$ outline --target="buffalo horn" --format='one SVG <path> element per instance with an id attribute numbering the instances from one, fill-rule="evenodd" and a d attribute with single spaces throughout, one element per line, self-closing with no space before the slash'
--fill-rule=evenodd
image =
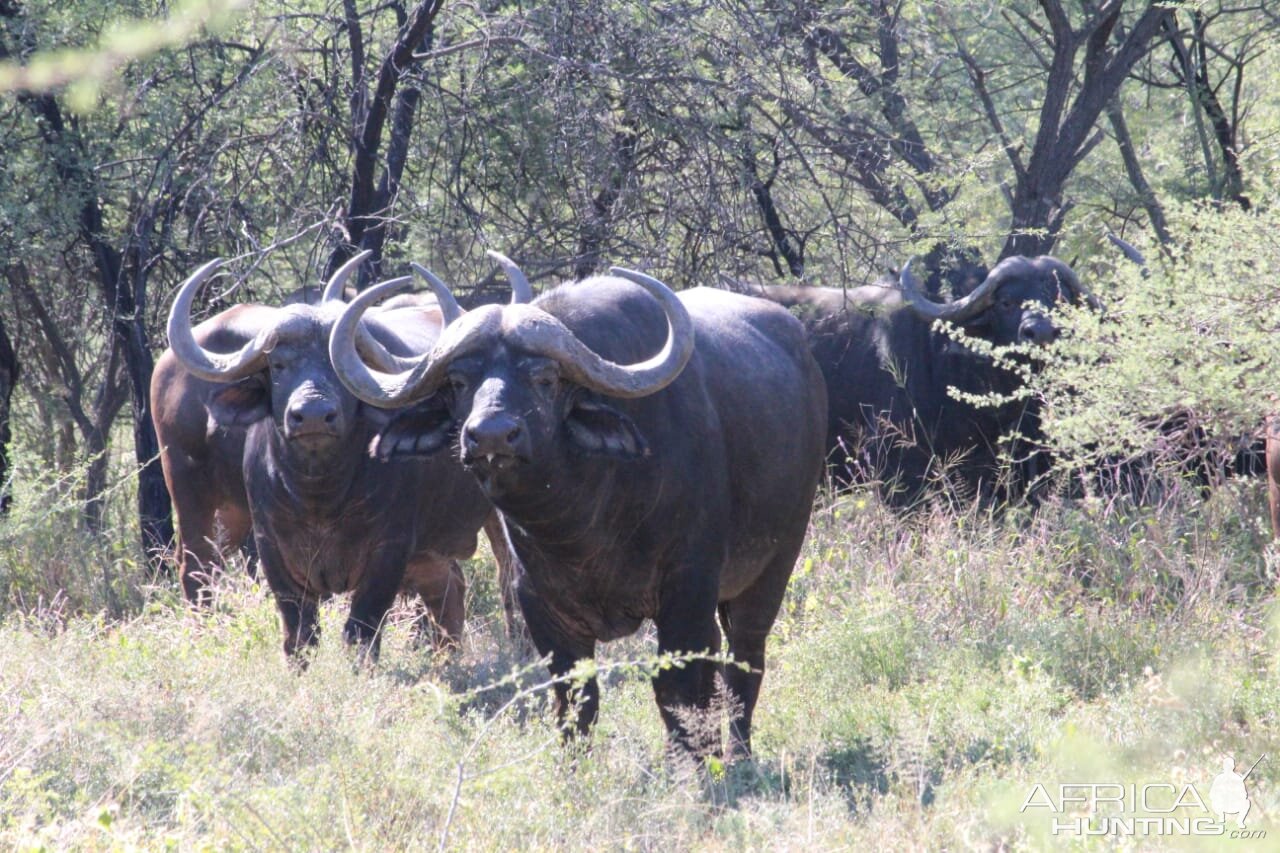
<path id="1" fill-rule="evenodd" d="M 433 371 L 434 364 L 429 354 L 413 359 L 400 359 L 403 370 L 391 373 L 378 369 L 370 369 L 357 350 L 356 338 L 364 314 L 373 303 L 403 289 L 409 279 L 395 279 L 374 286 L 358 294 L 334 323 L 329 339 L 329 353 L 335 372 L 347 387 L 357 398 L 374 405 L 388 407 L 405 404 L 427 383 L 438 385 L 435 373 L 443 371 L 447 364 L 442 364 L 439 371 Z M 421 399 L 435 390 L 434 386 L 413 398 Z"/>
<path id="2" fill-rule="evenodd" d="M 196 341 L 191 324 L 190 311 L 194 297 L 199 288 L 224 262 L 219 258 L 208 262 L 196 270 L 180 287 L 170 312 L 167 327 L 171 349 L 188 371 L 199 378 L 222 383 L 235 381 L 261 369 L 267 353 L 274 347 L 276 339 L 274 325 L 258 330 L 255 336 L 236 352 L 228 354 L 214 353 L 205 349 Z"/>
<path id="3" fill-rule="evenodd" d="M 444 325 L 447 326 L 459 318 L 464 312 L 445 283 L 426 268 L 415 262 L 411 262 L 412 270 L 426 281 L 435 296 L 443 317 Z"/>
<path id="4" fill-rule="evenodd" d="M 656 393 L 675 379 L 686 365 L 693 351 L 694 335 L 691 320 L 676 294 L 662 282 L 645 274 L 617 267 L 610 267 L 611 274 L 630 280 L 647 290 L 660 304 L 668 320 L 668 335 L 662 350 L 650 359 L 633 365 L 620 365 L 603 358 L 588 347 L 557 319 L 541 311 L 521 317 L 519 322 L 512 325 L 509 333 L 518 346 L 545 356 L 557 362 L 566 376 L 579 385 L 612 397 L 634 398 Z M 516 265 L 498 253 L 490 251 L 490 255 L 503 265 L 513 285 L 513 301 L 528 289 L 527 281 Z"/>
<path id="5" fill-rule="evenodd" d="M 371 250 L 366 249 L 357 253 L 336 270 L 325 286 L 322 297 L 321 302 L 338 301 L 343 301 L 344 291 L 347 281 L 355 270 L 359 267 L 362 262 L 372 254 Z"/>
<path id="6" fill-rule="evenodd" d="M 904 265 L 900 275 L 900 282 L 902 291 L 913 311 L 924 319 L 945 321 L 957 324 L 962 324 L 978 314 L 989 306 L 996 290 L 1002 279 L 993 270 L 981 284 L 963 298 L 947 303 L 934 302 L 924 293 L 922 285 L 909 268 L 914 258 Z"/>
<path id="7" fill-rule="evenodd" d="M 502 266 L 512 287 L 512 293 L 511 304 L 528 304 L 534 299 L 532 289 L 527 278 L 515 263 L 505 255 L 493 250 L 488 250 L 487 255 Z"/>
<path id="8" fill-rule="evenodd" d="M 613 267 L 610 272 L 640 285 L 658 300 L 667 318 L 668 334 L 662 349 L 650 359 L 630 366 L 608 361 L 590 349 L 556 318 L 533 306 L 485 307 L 469 315 L 470 322 L 453 335 L 443 334 L 435 349 L 402 372 L 390 374 L 373 371 L 355 352 L 355 331 L 360 317 L 375 300 L 391 295 L 400 285 L 379 285 L 360 294 L 348 307 L 333 328 L 330 340 L 330 356 L 336 372 L 355 396 L 372 404 L 386 407 L 411 404 L 430 395 L 442 385 L 454 356 L 491 336 L 508 336 L 512 344 L 555 360 L 568 379 L 584 387 L 613 397 L 634 398 L 655 393 L 676 379 L 691 357 L 695 343 L 692 322 L 676 294 L 655 278 L 629 270 Z"/>

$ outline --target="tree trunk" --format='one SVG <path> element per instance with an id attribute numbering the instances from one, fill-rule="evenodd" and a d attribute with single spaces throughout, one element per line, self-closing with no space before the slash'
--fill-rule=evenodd
<path id="1" fill-rule="evenodd" d="M 1139 158 L 1134 148 L 1132 138 L 1125 120 L 1121 103 L 1117 97 L 1107 106 L 1107 114 L 1115 136 L 1129 180 L 1147 213 L 1151 225 L 1157 236 L 1158 241 L 1163 245 L 1170 244 L 1171 238 L 1163 209 L 1155 192 L 1147 180 Z"/>
<path id="2" fill-rule="evenodd" d="M 1030 157 L 1024 166 L 1015 150 L 1009 150 L 1017 181 L 1010 203 L 1010 229 L 1000 257 L 1044 254 L 1052 250 L 1071 204 L 1063 196 L 1070 174 L 1103 137 L 1094 128 L 1104 108 L 1115 98 L 1133 66 L 1147 53 L 1157 32 L 1172 13 L 1166 6 L 1150 4 L 1115 47 L 1110 42 L 1124 4 L 1119 0 L 1103 4 L 1094 10 L 1081 29 L 1072 29 L 1067 13 L 1059 0 L 1041 0 L 1049 25 L 1045 33 L 1052 52 L 1037 131 Z M 988 102 L 985 80 L 971 68 L 970 75 L 984 102 Z M 1083 71 L 1078 90 L 1072 93 L 1073 81 Z M 1077 55 L 1082 47 L 1085 53 L 1077 68 Z M 993 121 L 998 132 L 1004 128 Z"/>
<path id="3" fill-rule="evenodd" d="M 396 42 L 382 62 L 373 93 L 361 96 L 353 106 L 355 148 L 351 186 L 345 223 L 350 242 L 336 247 L 329 258 L 326 279 L 359 249 L 373 250 L 372 262 L 357 275 L 357 289 L 361 288 L 380 275 L 381 260 L 390 213 L 396 197 L 406 160 L 415 111 L 421 97 L 420 88 L 414 84 L 398 90 L 402 81 L 421 65 L 415 54 L 429 52 L 433 40 L 434 22 L 442 4 L 441 0 L 424 0 L 403 20 Z M 391 126 L 385 164 L 380 177 L 377 169 L 384 128 L 389 121 Z M 358 20 L 348 9 L 347 28 L 358 33 Z M 363 79 L 355 79 L 356 90 L 364 92 Z"/>
<path id="4" fill-rule="evenodd" d="M 612 229 L 615 205 L 635 167 L 639 135 L 632 131 L 619 130 L 614 133 L 611 144 L 612 165 L 592 203 L 592 209 L 588 220 L 583 224 L 574 265 L 574 276 L 580 280 L 596 272 L 600 264 L 602 249 Z"/>
<path id="5" fill-rule="evenodd" d="M 10 412 L 12 395 L 19 376 L 19 360 L 6 331 L 2 317 L 0 317 L 0 514 L 7 513 L 12 501 L 9 485 L 11 476 L 9 450 L 12 437 L 10 422 Z"/>
<path id="6" fill-rule="evenodd" d="M 78 231 L 92 253 L 102 298 L 111 316 L 111 332 L 122 356 L 133 403 L 135 459 L 139 467 L 137 501 L 142 545 L 148 556 L 152 558 L 167 549 L 173 537 L 170 501 L 160 466 L 158 441 L 150 415 L 149 388 L 154 362 L 148 343 L 144 319 L 146 265 L 143 258 L 133 258 L 134 279 L 125 273 L 120 252 L 107 241 L 93 167 L 85 162 L 85 147 L 74 125 L 68 126 L 57 100 L 51 95 L 19 94 L 19 99 L 40 119 L 40 131 L 45 140 L 59 176 L 71 198 L 83 199 L 78 213 Z"/>

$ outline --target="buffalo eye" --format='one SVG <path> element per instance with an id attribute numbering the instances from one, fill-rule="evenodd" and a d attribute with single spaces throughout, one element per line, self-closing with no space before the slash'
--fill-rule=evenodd
<path id="1" fill-rule="evenodd" d="M 468 388 L 468 383 L 466 378 L 460 374 L 452 373 L 446 377 L 446 381 L 451 391 L 458 395 L 463 392 Z"/>
<path id="2" fill-rule="evenodd" d="M 548 391 L 554 389 L 558 382 L 558 378 L 554 372 L 547 371 L 535 374 L 533 378 L 533 383 L 539 390 Z"/>

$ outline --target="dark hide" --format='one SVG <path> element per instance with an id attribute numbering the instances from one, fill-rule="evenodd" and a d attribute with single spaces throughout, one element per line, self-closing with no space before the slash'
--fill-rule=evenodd
<path id="1" fill-rule="evenodd" d="M 1273 454 L 1267 428 L 1225 438 L 1212 437 L 1191 411 L 1183 410 L 1158 417 L 1146 418 L 1144 424 L 1149 436 L 1142 450 L 1129 454 L 1105 454 L 1091 463 L 1068 493 L 1073 495 L 1090 494 L 1108 499 L 1124 497 L 1140 504 L 1157 502 L 1168 495 L 1171 481 L 1189 486 L 1207 500 L 1212 491 L 1233 477 L 1252 477 L 1267 474 Z"/>
<path id="2" fill-rule="evenodd" d="M 725 685 L 741 713 L 732 722 L 733 748 L 749 752 L 751 720 L 765 664 L 765 644 L 804 536 L 822 466 L 826 394 L 799 323 L 778 307 L 756 298 L 699 288 L 679 294 L 696 328 L 694 355 L 673 383 L 649 397 L 609 399 L 566 380 L 553 360 L 513 348 L 498 332 L 453 360 L 448 383 L 436 395 L 453 415 L 463 458 L 502 514 L 522 570 L 517 593 L 532 638 L 556 677 L 564 678 L 577 661 L 594 656 L 596 644 L 634 633 L 646 618 L 655 621 L 661 653 L 717 652 L 723 629 L 731 655 L 751 668 L 725 667 Z M 556 288 L 531 303 L 564 323 L 586 345 L 610 361 L 630 365 L 654 355 L 667 335 L 667 321 L 655 300 L 639 287 L 620 278 L 600 277 Z M 696 724 L 682 709 L 709 709 L 719 668 L 705 660 L 660 671 L 653 683 L 661 715 L 674 741 L 697 755 L 720 751 L 717 722 Z M 566 730 L 586 733 L 598 714 L 598 686 L 592 678 L 574 692 L 565 682 L 556 686 L 557 711 Z M 579 703 L 574 724 L 566 718 L 574 701 Z"/>
<path id="3" fill-rule="evenodd" d="M 982 262 L 980 252 L 974 247 L 954 247 L 939 243 L 922 259 L 926 275 L 924 281 L 926 294 L 935 301 L 945 302 L 960 298 L 968 294 L 987 277 L 989 270 Z M 896 287 L 896 271 L 892 283 Z"/>
<path id="4" fill-rule="evenodd" d="M 220 566 L 220 546 L 237 546 L 252 531 L 262 570 L 276 598 L 285 625 L 285 652 L 293 653 L 317 640 L 316 606 L 332 593 L 354 593 L 343 637 L 377 655 L 378 630 L 397 591 L 421 595 L 433 619 L 436 644 L 457 642 L 463 624 L 463 581 L 457 561 L 474 553 L 477 530 L 484 524 L 504 572 L 510 569 L 500 522 L 474 480 L 453 459 L 387 461 L 370 457 L 370 446 L 391 415 L 358 402 L 333 375 L 326 348 L 330 326 L 343 307 L 341 302 L 313 305 L 298 302 L 281 309 L 252 305 L 236 305 L 194 328 L 196 340 L 214 352 L 235 351 L 267 324 L 274 324 L 279 338 L 262 371 L 227 385 L 191 376 L 171 350 L 161 356 L 153 376 L 152 405 L 166 479 L 178 516 L 180 572 L 185 595 L 195 603 L 205 599 L 207 576 Z M 371 313 L 374 335 L 392 352 L 403 356 L 431 345 L 442 323 L 433 304 Z"/>
<path id="5" fill-rule="evenodd" d="M 846 290 L 811 287 L 762 287 L 758 293 L 785 306 L 801 319 L 809 333 L 812 350 L 827 382 L 830 404 L 826 444 L 833 477 L 840 483 L 874 482 L 887 502 L 899 508 L 912 507 L 935 488 L 961 501 L 1000 502 L 1025 496 L 1029 483 L 1048 472 L 1048 459 L 1036 450 L 1040 419 L 1035 403 L 1021 401 L 997 407 L 977 407 L 955 399 L 948 390 L 953 387 L 966 393 L 1011 395 L 1020 385 L 1016 375 L 940 331 L 903 301 L 897 279 L 887 278 L 872 285 Z M 1017 343 L 1048 343 L 1058 334 L 1047 312 L 1060 298 L 1073 302 L 1084 297 L 1072 287 L 1065 287 L 1044 259 L 1013 258 L 1001 263 L 991 274 L 1003 276 L 990 306 L 961 325 L 965 334 L 1001 346 Z M 977 272 L 963 269 L 950 285 L 956 297 L 972 291 Z M 1014 432 L 1027 439 L 1011 442 L 1005 438 Z M 1007 467 L 1001 456 L 1011 456 L 1016 464 Z"/>

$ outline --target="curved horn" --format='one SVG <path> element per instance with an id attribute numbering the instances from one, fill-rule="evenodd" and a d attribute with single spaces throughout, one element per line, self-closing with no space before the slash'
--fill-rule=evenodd
<path id="1" fill-rule="evenodd" d="M 902 291 L 912 309 L 917 315 L 930 320 L 942 320 L 960 325 L 988 307 L 1001 280 L 991 272 L 983 282 L 965 297 L 949 303 L 937 303 L 927 297 L 919 281 L 910 270 L 911 263 L 918 259 L 913 258 L 904 265 L 900 275 L 900 283 Z"/>
<path id="2" fill-rule="evenodd" d="M 508 278 L 512 288 L 512 295 L 511 304 L 525 304 L 531 302 L 534 297 L 532 289 L 527 278 L 515 263 L 503 254 L 493 250 L 488 250 L 486 254 L 502 266 Z"/>
<path id="3" fill-rule="evenodd" d="M 386 372 L 396 373 L 411 368 L 418 359 L 398 356 L 392 353 L 375 337 L 366 324 L 360 323 L 357 330 L 356 345 L 361 356 L 377 369 Z M 389 291 L 403 286 L 413 281 L 411 276 L 403 276 L 380 283 L 375 287 L 383 287 Z"/>
<path id="4" fill-rule="evenodd" d="M 442 314 L 445 327 L 459 318 L 464 312 L 445 283 L 423 266 L 415 262 L 411 262 L 411 267 L 415 273 L 425 279 L 436 298 Z"/>
<path id="5" fill-rule="evenodd" d="M 214 353 L 204 349 L 196 340 L 191 326 L 190 311 L 195 295 L 201 285 L 224 263 L 220 257 L 200 267 L 181 285 L 170 312 L 167 329 L 171 349 L 189 372 L 199 378 L 222 383 L 235 381 L 261 369 L 266 354 L 274 347 L 276 339 L 274 325 L 262 329 L 237 352 L 229 354 Z"/>
<path id="6" fill-rule="evenodd" d="M 683 304 L 672 290 L 659 280 L 643 273 L 611 266 L 610 273 L 640 285 L 658 301 L 667 319 L 668 333 L 662 349 L 649 360 L 630 365 L 620 365 L 603 358 L 588 347 L 559 322 L 555 323 L 563 332 L 557 336 L 546 335 L 547 340 L 527 340 L 534 337 L 543 338 L 539 327 L 517 327 L 515 331 L 523 343 L 556 359 L 572 380 L 585 387 L 610 396 L 626 398 L 643 397 L 657 392 L 675 380 L 687 364 L 693 352 L 695 340 L 692 322 Z"/>
<path id="7" fill-rule="evenodd" d="M 346 387 L 358 398 L 370 404 L 385 408 L 407 404 L 431 394 L 442 380 L 449 359 L 432 359 L 430 353 L 416 358 L 397 358 L 399 373 L 371 370 L 358 354 L 356 338 L 362 316 L 374 302 L 402 289 L 410 279 L 398 279 L 382 283 L 360 293 L 347 307 L 332 328 L 329 343 L 329 353 L 335 372 Z"/>
<path id="8" fill-rule="evenodd" d="M 324 287 L 321 303 L 336 300 L 342 302 L 345 285 L 352 273 L 356 271 L 362 262 L 372 254 L 371 250 L 366 249 L 357 253 L 336 270 Z"/>
<path id="9" fill-rule="evenodd" d="M 431 353 L 414 361 L 411 368 L 393 375 L 374 373 L 354 352 L 354 334 L 360 316 L 374 300 L 390 294 L 394 288 L 382 286 L 361 293 L 348 307 L 334 327 L 330 340 L 330 357 L 337 374 L 354 395 L 371 404 L 386 407 L 411 404 L 433 393 L 443 382 L 455 354 L 488 337 L 501 334 L 519 348 L 539 353 L 556 361 L 571 381 L 609 396 L 631 398 L 654 394 L 676 379 L 694 353 L 694 332 L 691 318 L 674 292 L 655 278 L 628 270 L 613 267 L 610 272 L 640 285 L 658 300 L 667 318 L 668 334 L 660 353 L 645 361 L 627 366 L 608 361 L 585 345 L 558 319 L 534 307 L 504 308 L 489 305 L 470 313 L 457 336 L 444 335 Z"/>
<path id="10" fill-rule="evenodd" d="M 1121 238 L 1108 228 L 1104 234 L 1110 242 L 1117 247 L 1128 260 L 1142 267 L 1146 265 L 1146 260 L 1142 253 L 1132 244 Z"/>

